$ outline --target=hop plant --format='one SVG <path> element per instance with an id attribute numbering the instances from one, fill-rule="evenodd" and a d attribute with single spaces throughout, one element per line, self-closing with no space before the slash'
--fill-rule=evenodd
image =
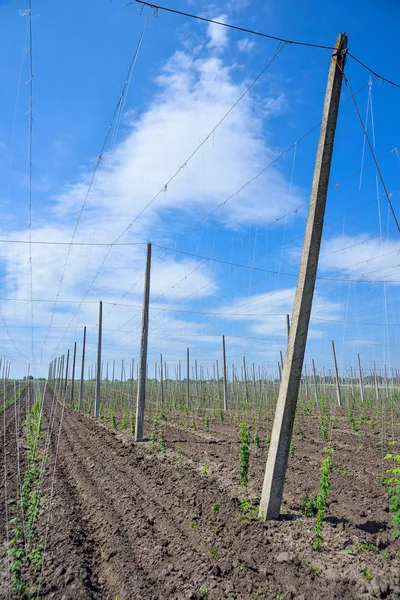
<path id="1" fill-rule="evenodd" d="M 384 483 L 387 492 L 390 498 L 389 508 L 392 513 L 392 521 L 394 528 L 392 532 L 392 537 L 394 540 L 400 537 L 400 455 L 387 454 L 384 460 L 393 460 L 399 465 L 389 469 L 384 473 L 388 476 L 384 479 Z"/>
<path id="2" fill-rule="evenodd" d="M 333 466 L 332 456 L 333 454 L 333 449 L 329 448 L 324 448 L 324 458 L 321 465 L 319 486 L 320 490 L 318 494 L 315 502 L 317 513 L 314 529 L 315 534 L 312 546 L 314 550 L 320 550 L 323 540 L 321 533 L 325 512 L 329 505 L 327 501 L 329 490 L 331 486 L 331 478 Z"/>
<path id="3" fill-rule="evenodd" d="M 248 473 L 249 469 L 250 449 L 250 439 L 251 441 L 249 426 L 247 422 L 241 422 L 239 432 L 239 471 L 240 483 L 243 488 L 246 488 L 248 484 Z"/>

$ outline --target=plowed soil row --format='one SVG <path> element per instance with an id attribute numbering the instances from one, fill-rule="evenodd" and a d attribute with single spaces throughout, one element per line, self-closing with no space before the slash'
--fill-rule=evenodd
<path id="1" fill-rule="evenodd" d="M 382 462 L 374 432 L 368 439 L 368 450 L 356 452 L 360 441 L 349 433 L 338 431 L 334 443 L 337 464 L 349 470 L 350 475 L 342 476 L 335 471 L 331 510 L 323 532 L 325 540 L 324 551 L 317 553 L 311 550 L 313 520 L 301 515 L 296 502 L 307 492 L 316 492 L 323 443 L 316 440 L 315 423 L 304 423 L 305 438 L 297 440 L 295 457 L 291 460 L 285 492 L 285 516 L 278 522 L 260 522 L 240 507 L 238 495 L 236 432 L 231 424 L 223 424 L 211 435 L 188 430 L 173 424 L 164 423 L 167 455 L 152 451 L 149 443 L 134 444 L 127 432 L 113 430 L 89 417 L 58 404 L 52 413 L 52 395 L 47 392 L 43 428 L 53 427 L 45 480 L 45 495 L 38 533 L 47 543 L 40 596 L 65 600 L 92 598 L 112 600 L 145 599 L 257 599 L 290 598 L 305 599 L 400 598 L 400 562 L 394 555 L 400 548 L 390 542 L 390 515 L 379 478 Z M 251 449 L 251 494 L 260 493 L 267 448 Z M 367 550 L 357 542 L 374 543 L 377 551 Z M 208 464 L 208 476 L 202 476 L 203 464 Z M 371 576 L 367 578 L 361 569 L 367 569 Z M 349 547 L 357 549 L 353 555 L 348 553 Z M 2 529 L 5 515 L 0 512 Z"/>

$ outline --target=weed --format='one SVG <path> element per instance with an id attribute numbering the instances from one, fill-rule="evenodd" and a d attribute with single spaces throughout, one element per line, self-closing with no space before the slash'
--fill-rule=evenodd
<path id="1" fill-rule="evenodd" d="M 385 487 L 390 499 L 389 508 L 392 513 L 392 521 L 394 528 L 392 532 L 392 538 L 395 540 L 400 537 L 400 454 L 395 455 L 393 454 L 387 454 L 384 460 L 393 460 L 398 465 L 385 471 L 386 478 L 384 480 Z"/>
<path id="2" fill-rule="evenodd" d="M 360 573 L 362 573 L 368 581 L 372 579 L 372 575 L 370 571 L 365 567 L 361 567 L 363 568 L 360 568 Z"/>
<path id="3" fill-rule="evenodd" d="M 303 439 L 305 439 L 305 434 L 300 425 L 297 425 L 296 432 L 296 434 L 300 436 Z"/>
<path id="4" fill-rule="evenodd" d="M 189 524 L 192 529 L 196 531 L 199 530 L 199 527 L 197 523 L 195 522 L 197 521 L 191 520 Z"/>
<path id="5" fill-rule="evenodd" d="M 205 585 L 201 585 L 199 589 L 199 594 L 201 598 L 206 598 L 208 595 L 208 589 Z"/>
<path id="6" fill-rule="evenodd" d="M 209 554 L 209 558 L 213 560 L 219 558 L 219 556 L 217 550 L 213 545 L 210 549 Z"/>
<path id="7" fill-rule="evenodd" d="M 243 520 L 250 519 L 258 517 L 260 498 L 252 499 L 246 497 L 241 500 L 240 507 L 242 514 L 236 514 L 235 517 L 239 520 Z"/>
<path id="8" fill-rule="evenodd" d="M 202 476 L 204 477 L 208 477 L 208 465 L 206 464 L 204 464 L 202 468 Z"/>
<path id="9" fill-rule="evenodd" d="M 192 420 L 192 425 L 191 425 L 194 430 L 196 431 L 197 429 L 196 423 L 194 417 Z"/>
<path id="10" fill-rule="evenodd" d="M 255 446 L 258 448 L 260 447 L 260 439 L 258 433 L 259 432 L 255 432 L 253 440 Z"/>
<path id="11" fill-rule="evenodd" d="M 366 542 L 356 542 L 352 548 L 348 551 L 348 554 L 355 555 L 356 555 L 360 552 L 371 552 L 378 553 L 378 549 L 375 544 Z"/>
<path id="12" fill-rule="evenodd" d="M 212 505 L 212 509 L 214 512 L 218 514 L 220 512 L 221 508 L 219 503 L 217 502 Z"/>
<path id="13" fill-rule="evenodd" d="M 325 448 L 324 453 L 325 457 L 321 465 L 319 486 L 320 490 L 317 496 L 316 501 L 317 514 L 314 528 L 315 534 L 312 546 L 314 550 L 320 550 L 321 545 L 323 542 L 323 538 L 321 534 L 324 516 L 326 508 L 329 506 L 327 500 L 329 490 L 331 486 L 331 478 L 333 466 L 332 455 L 334 450 L 330 448 Z"/>
<path id="14" fill-rule="evenodd" d="M 321 576 L 322 571 L 321 567 L 315 565 L 311 565 L 311 572 L 312 572 L 314 576 L 319 577 Z"/>
<path id="15" fill-rule="evenodd" d="M 352 477 L 354 478 L 358 476 L 354 473 L 343 467 L 337 467 L 336 472 L 337 470 L 338 475 L 339 475 L 342 477 Z"/>

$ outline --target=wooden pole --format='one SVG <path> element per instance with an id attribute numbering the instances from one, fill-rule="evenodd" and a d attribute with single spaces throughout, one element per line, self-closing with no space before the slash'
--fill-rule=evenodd
<path id="1" fill-rule="evenodd" d="M 83 340 L 82 355 L 81 368 L 80 389 L 79 406 L 79 410 L 81 410 L 82 406 L 83 399 L 84 381 L 85 356 L 86 344 L 86 325 L 84 328 Z"/>
<path id="2" fill-rule="evenodd" d="M 226 356 L 225 337 L 223 334 L 222 338 L 223 360 L 223 389 L 224 411 L 228 410 L 228 399 L 227 378 Z M 234 378 L 234 373 L 233 375 L 233 380 Z"/>
<path id="3" fill-rule="evenodd" d="M 336 50 L 332 56 L 328 78 L 319 140 L 310 199 L 309 210 L 291 322 L 288 347 L 285 359 L 284 369 L 278 397 L 260 504 L 259 515 L 264 519 L 275 519 L 279 517 L 290 446 L 306 345 L 314 292 L 323 226 L 333 148 L 340 98 L 343 71 L 347 46 L 347 36 L 341 32 L 335 46 Z"/>
<path id="4" fill-rule="evenodd" d="M 333 339 L 332 342 L 332 347 L 334 363 L 335 377 L 337 396 L 338 405 L 341 406 L 341 391 L 339 377 L 335 347 Z"/>
<path id="5" fill-rule="evenodd" d="M 150 287 L 151 263 L 151 244 L 148 242 L 147 248 L 144 293 L 142 319 L 142 328 L 138 380 L 137 403 L 135 438 L 136 442 L 143 441 L 144 419 L 146 390 L 147 370 L 148 329 L 149 315 Z"/>
<path id="6" fill-rule="evenodd" d="M 160 358 L 160 362 L 161 360 L 160 367 L 160 382 L 161 398 L 161 402 L 163 406 L 164 402 L 164 394 L 163 375 L 163 356 L 161 353 Z"/>
<path id="7" fill-rule="evenodd" d="M 72 406 L 74 399 L 74 393 L 75 375 L 76 355 L 76 354 L 77 343 L 75 341 L 74 343 L 73 364 L 72 368 L 71 387 L 71 395 L 70 400 Z"/>
<path id="8" fill-rule="evenodd" d="M 68 379 L 69 360 L 69 356 L 70 352 L 68 348 L 67 353 L 66 365 L 65 378 L 65 383 L 63 392 L 65 397 L 67 387 Z"/>
<path id="9" fill-rule="evenodd" d="M 97 359 L 96 372 L 96 382 L 95 405 L 95 418 L 98 419 L 100 412 L 100 405 L 101 397 L 100 399 L 101 389 L 101 362 L 102 340 L 102 300 L 99 303 L 99 314 L 98 337 Z"/>
<path id="10" fill-rule="evenodd" d="M 186 362 L 187 362 L 186 368 L 187 367 L 186 371 L 187 371 L 186 375 L 187 401 L 187 405 L 189 408 L 190 400 L 190 351 L 188 347 L 187 350 L 187 358 Z"/>

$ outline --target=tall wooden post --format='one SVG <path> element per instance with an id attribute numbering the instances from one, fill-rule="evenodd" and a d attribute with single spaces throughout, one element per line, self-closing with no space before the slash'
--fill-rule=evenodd
<path id="1" fill-rule="evenodd" d="M 161 353 L 160 358 L 160 383 L 161 399 L 161 403 L 163 406 L 164 402 L 164 393 L 163 374 L 163 357 Z"/>
<path id="2" fill-rule="evenodd" d="M 66 365 L 65 378 L 65 383 L 63 392 L 65 397 L 67 387 L 68 379 L 69 361 L 69 356 L 70 352 L 68 348 L 67 353 Z"/>
<path id="3" fill-rule="evenodd" d="M 316 375 L 316 371 L 315 366 L 314 359 L 312 359 L 313 378 L 314 386 L 314 391 L 316 404 L 318 407 L 318 395 L 317 386 Z"/>
<path id="4" fill-rule="evenodd" d="M 289 340 L 276 409 L 260 504 L 260 516 L 265 519 L 275 519 L 279 517 L 294 420 L 303 365 L 316 278 L 325 211 L 327 193 L 342 81 L 342 75 L 345 62 L 345 51 L 347 47 L 347 36 L 341 32 L 335 46 L 336 50 L 332 56 L 329 72 L 312 186 L 308 216 L 290 329 Z"/>
<path id="5" fill-rule="evenodd" d="M 187 350 L 187 358 L 186 363 L 187 363 L 186 367 L 187 367 L 186 379 L 187 393 L 187 405 L 189 408 L 190 398 L 190 351 L 188 347 Z"/>
<path id="6" fill-rule="evenodd" d="M 137 403 L 136 418 L 135 442 L 143 441 L 144 419 L 147 373 L 147 360 L 148 338 L 149 309 L 150 293 L 151 258 L 151 244 L 147 243 L 147 251 L 145 277 L 143 305 L 142 316 L 142 328 L 138 375 Z"/>
<path id="7" fill-rule="evenodd" d="M 248 388 L 247 376 L 246 363 L 245 356 L 243 356 L 243 373 L 244 377 L 243 377 L 245 389 L 245 396 L 247 403 L 249 399 Z"/>
<path id="8" fill-rule="evenodd" d="M 71 398 L 70 396 L 71 405 L 73 405 L 74 397 L 74 393 L 75 375 L 76 355 L 77 342 L 74 342 L 73 365 L 72 366 L 71 386 Z"/>
<path id="9" fill-rule="evenodd" d="M 80 388 L 79 406 L 79 410 L 81 410 L 83 401 L 84 379 L 85 358 L 86 344 L 86 325 L 84 328 L 83 340 L 82 355 L 81 369 Z"/>
<path id="10" fill-rule="evenodd" d="M 223 334 L 222 338 L 223 360 L 223 389 L 224 411 L 228 410 L 228 400 L 227 379 L 227 375 L 226 356 L 225 337 Z M 234 382 L 234 371 L 232 376 Z"/>
<path id="11" fill-rule="evenodd" d="M 98 337 L 97 359 L 96 372 L 96 382 L 95 405 L 95 418 L 98 419 L 100 414 L 100 405 L 101 397 L 100 399 L 101 389 L 101 362 L 102 340 L 102 300 L 99 303 L 99 314 Z"/>
<path id="12" fill-rule="evenodd" d="M 333 339 L 332 342 L 332 347 L 334 363 L 335 377 L 337 396 L 338 405 L 341 406 L 341 393 L 339 377 L 335 347 Z"/>

